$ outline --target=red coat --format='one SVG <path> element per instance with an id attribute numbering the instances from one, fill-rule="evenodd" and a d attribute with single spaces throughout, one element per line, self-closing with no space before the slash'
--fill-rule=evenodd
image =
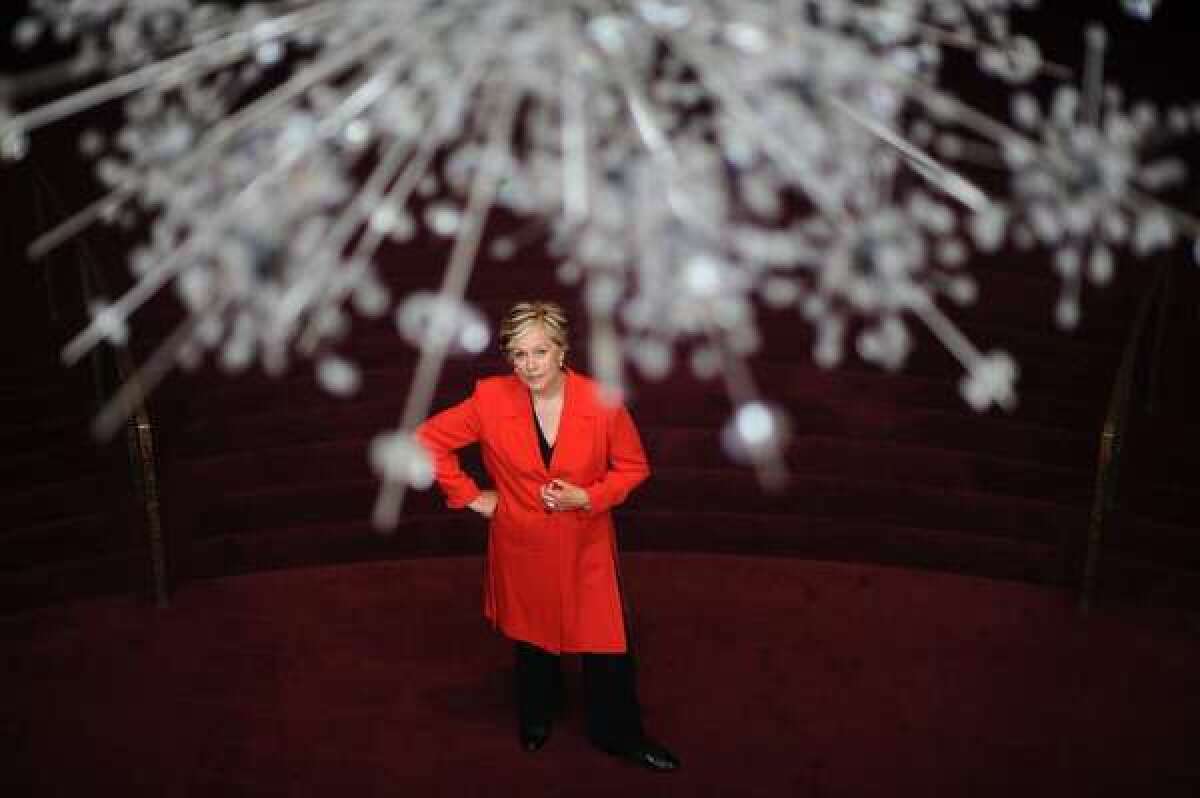
<path id="1" fill-rule="evenodd" d="M 462 508 L 476 498 L 481 489 L 460 467 L 454 450 L 475 442 L 481 443 L 483 462 L 498 491 L 498 505 L 489 526 L 487 571 L 484 586 L 484 614 L 507 636 L 553 651 L 624 652 L 626 639 L 617 580 L 615 535 L 610 510 L 650 474 L 648 464 L 636 427 L 624 406 L 605 403 L 593 381 L 570 370 L 566 376 L 564 404 L 550 468 L 544 466 L 538 445 L 530 393 L 516 375 L 480 379 L 471 398 L 425 421 L 416 432 L 434 459 L 437 479 L 450 508 Z M 540 498 L 540 487 L 556 476 L 581 487 L 589 494 L 591 510 L 546 512 Z"/>

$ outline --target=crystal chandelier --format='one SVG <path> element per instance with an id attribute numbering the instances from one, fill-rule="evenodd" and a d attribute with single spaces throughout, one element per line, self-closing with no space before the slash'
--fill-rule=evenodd
<path id="1" fill-rule="evenodd" d="M 832 368 L 848 349 L 887 369 L 901 369 L 914 343 L 910 325 L 923 325 L 963 365 L 962 396 L 975 409 L 1014 406 L 1017 365 L 1007 353 L 979 350 L 946 315 L 944 305 L 973 303 L 978 290 L 966 267 L 972 251 L 992 252 L 1009 243 L 1044 248 L 1063 284 L 1054 317 L 1065 328 L 1078 322 L 1080 286 L 1110 279 L 1117 248 L 1143 255 L 1200 233 L 1200 222 L 1156 198 L 1188 177 L 1180 158 L 1147 155 L 1150 140 L 1193 135 L 1200 126 L 1200 107 L 1131 105 L 1104 75 L 1105 33 L 1093 26 L 1079 75 L 1045 59 L 1014 21 L 1037 0 L 286 0 L 235 7 L 179 0 L 36 0 L 14 35 L 26 47 L 48 38 L 78 42 L 76 55 L 32 78 L 17 76 L 0 96 L 0 155 L 21 159 L 35 130 L 105 103 L 124 103 L 124 123 L 114 135 L 87 132 L 79 144 L 105 187 L 104 195 L 34 242 L 32 254 L 43 255 L 89 226 L 138 213 L 150 220 L 146 241 L 130 255 L 135 285 L 121 297 L 92 309 L 92 321 L 63 350 L 69 363 L 103 342 L 122 342 L 133 314 L 160 290 L 173 289 L 189 314 L 145 362 L 137 386 L 153 387 L 170 369 L 211 356 L 230 373 L 257 366 L 278 375 L 297 357 L 313 359 L 319 383 L 336 395 L 353 392 L 361 381 L 356 366 L 327 351 L 350 325 L 350 313 L 394 315 L 398 331 L 420 354 L 399 427 L 376 438 L 369 457 L 384 482 L 374 517 L 384 529 L 395 524 L 406 488 L 431 485 L 432 468 L 410 431 L 427 415 L 445 358 L 486 349 L 489 328 L 465 295 L 493 209 L 538 220 L 563 282 L 577 286 L 588 315 L 591 370 L 617 389 L 630 367 L 653 379 L 677 367 L 724 381 L 736 409 L 722 436 L 731 455 L 755 465 L 768 483 L 781 478 L 788 423 L 785 411 L 759 394 L 747 363 L 760 345 L 757 309 L 790 309 L 815 329 L 814 359 Z M 391 297 L 374 258 L 382 243 L 409 241 L 422 229 L 454 240 L 439 291 Z M 975 80 L 1000 89 L 1010 97 L 1009 119 L 982 112 L 948 84 L 946 64 L 971 59 Z M 101 433 L 116 429 L 141 387 L 124 388 L 97 422 Z M 971 178 L 969 164 L 984 159 L 1004 177 L 986 191 Z M 84 78 L 91 83 L 38 106 L 24 98 Z M 491 238 L 489 257 L 503 261 L 519 252 L 519 238 Z M 1125 2 L 1131 15 L 1152 16 L 1156 2 Z"/>

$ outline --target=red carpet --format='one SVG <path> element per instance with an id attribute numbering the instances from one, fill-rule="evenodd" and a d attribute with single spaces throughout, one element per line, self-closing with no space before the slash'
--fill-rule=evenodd
<path id="1" fill-rule="evenodd" d="M 685 766 L 673 776 L 646 773 L 590 750 L 583 739 L 577 699 L 545 750 L 530 756 L 517 749 L 508 687 L 510 647 L 478 617 L 480 560 L 473 557 L 386 562 L 272 572 L 187 584 L 170 610 L 157 611 L 118 597 L 76 602 L 0 617 L 4 667 L 0 727 L 6 759 L 0 780 L 2 795 L 247 796 L 621 795 L 738 796 L 1196 796 L 1200 788 L 1195 732 L 1200 712 L 1200 635 L 1167 613 L 1079 616 L 1064 593 L 1017 583 L 866 565 L 711 555 L 630 554 L 623 559 L 642 653 L 641 687 L 648 729 L 677 750 Z"/>

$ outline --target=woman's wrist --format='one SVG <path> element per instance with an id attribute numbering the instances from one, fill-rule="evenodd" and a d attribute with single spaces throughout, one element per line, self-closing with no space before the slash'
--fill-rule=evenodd
<path id="1" fill-rule="evenodd" d="M 467 509 L 488 517 L 493 513 L 498 502 L 498 494 L 493 490 L 483 490 L 473 499 L 465 505 Z"/>

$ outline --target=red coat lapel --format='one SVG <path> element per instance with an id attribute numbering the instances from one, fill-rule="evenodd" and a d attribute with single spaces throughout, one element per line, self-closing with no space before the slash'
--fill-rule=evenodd
<path id="1" fill-rule="evenodd" d="M 502 417 L 504 434 L 502 447 L 510 458 L 520 465 L 522 471 L 526 473 L 531 470 L 548 479 L 548 475 L 542 462 L 532 420 L 532 407 L 530 395 L 524 384 L 515 376 L 510 375 L 504 378 L 504 406 L 497 409 Z"/>
<path id="2" fill-rule="evenodd" d="M 556 476 L 565 476 L 572 466 L 578 468 L 582 461 L 591 456 L 591 445 L 596 407 L 590 382 L 572 371 L 568 371 L 562 415 L 551 464 L 550 473 Z"/>
<path id="3" fill-rule="evenodd" d="M 496 409 L 504 419 L 504 448 L 513 460 L 549 479 L 551 475 L 563 476 L 563 464 L 579 466 L 577 455 L 584 448 L 588 449 L 584 456 L 590 456 L 594 421 L 597 414 L 596 398 L 589 381 L 572 371 L 567 371 L 563 410 L 549 470 L 542 461 L 534 424 L 531 398 L 527 388 L 516 376 L 505 377 L 504 406 Z"/>

